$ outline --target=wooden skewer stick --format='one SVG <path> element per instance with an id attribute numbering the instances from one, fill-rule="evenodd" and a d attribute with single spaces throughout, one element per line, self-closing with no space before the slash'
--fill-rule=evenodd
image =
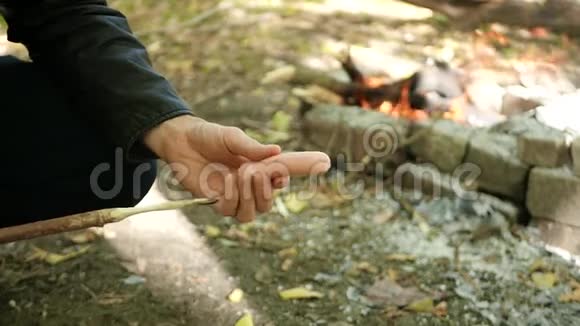
<path id="1" fill-rule="evenodd" d="M 173 201 L 143 207 L 113 208 L 90 211 L 62 217 L 9 227 L 4 228 L 0 228 L 0 244 L 34 238 L 42 236 L 66 232 L 94 227 L 100 227 L 106 224 L 118 222 L 123 220 L 133 215 L 149 212 L 179 209 L 195 205 L 209 205 L 214 204 L 217 200 L 202 198 L 200 199 L 192 199 Z"/>

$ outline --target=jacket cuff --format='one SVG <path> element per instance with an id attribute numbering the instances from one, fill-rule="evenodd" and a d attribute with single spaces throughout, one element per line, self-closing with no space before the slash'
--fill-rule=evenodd
<path id="1" fill-rule="evenodd" d="M 125 158 L 128 162 L 135 163 L 151 160 L 159 159 L 161 158 L 145 145 L 142 140 L 145 133 L 167 120 L 184 115 L 194 115 L 189 109 L 180 109 L 167 112 L 160 115 L 144 124 L 137 126 L 135 132 L 132 133 L 133 135 L 126 143 L 124 147 Z"/>

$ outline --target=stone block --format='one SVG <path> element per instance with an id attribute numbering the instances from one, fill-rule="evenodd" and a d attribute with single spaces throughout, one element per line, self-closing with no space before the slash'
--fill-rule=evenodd
<path id="1" fill-rule="evenodd" d="M 396 191 L 407 191 L 421 193 L 434 197 L 447 196 L 458 196 L 465 198 L 468 196 L 475 196 L 470 193 L 477 189 L 477 182 L 470 182 L 460 178 L 464 176 L 448 174 L 440 171 L 437 167 L 430 163 L 418 164 L 407 162 L 396 169 L 393 180 Z"/>
<path id="2" fill-rule="evenodd" d="M 570 151 L 572 159 L 573 165 L 573 171 L 575 175 L 580 176 L 580 137 L 577 137 L 571 142 Z"/>
<path id="3" fill-rule="evenodd" d="M 418 123 L 411 131 L 411 137 L 417 137 L 414 142 L 410 144 L 409 148 L 411 153 L 425 161 L 435 164 L 438 168 L 445 172 L 451 172 L 462 163 L 465 156 L 470 137 L 473 132 L 473 128 L 470 128 L 450 120 L 440 120 L 433 122 Z"/>
<path id="4" fill-rule="evenodd" d="M 547 167 L 558 167 L 569 161 L 569 152 L 565 134 L 557 130 L 546 127 L 543 127 L 536 130 L 524 133 L 518 137 L 518 155 L 519 159 L 526 163 L 534 166 Z"/>
<path id="5" fill-rule="evenodd" d="M 538 167 L 532 169 L 529 178 L 526 202 L 526 206 L 530 214 L 535 218 L 544 218 L 576 226 L 580 226 L 580 178 L 574 175 L 569 167 L 565 166 L 560 168 L 554 169 Z"/>
<path id="6" fill-rule="evenodd" d="M 569 152 L 565 133 L 554 128 L 550 127 L 539 121 L 533 115 L 525 114 L 511 117 L 507 120 L 490 128 L 492 132 L 508 134 L 516 136 L 518 140 L 517 145 L 518 149 L 517 154 L 519 159 L 525 163 L 533 166 L 552 167 L 558 167 L 569 161 Z"/>
<path id="7" fill-rule="evenodd" d="M 523 202 L 525 197 L 526 185 L 526 180 L 529 170 L 529 166 L 517 158 L 517 141 L 515 136 L 495 133 L 478 131 L 473 136 L 470 141 L 468 150 L 465 161 L 473 164 L 480 170 L 481 174 L 477 181 L 481 190 L 494 194 L 503 196 L 517 202 Z"/>
<path id="8" fill-rule="evenodd" d="M 349 106 L 321 105 L 313 108 L 304 114 L 302 126 L 308 148 L 323 151 L 335 158 L 340 155 L 344 155 L 347 162 L 360 162 L 367 158 L 380 162 L 395 161 L 400 162 L 404 160 L 404 151 L 402 146 L 408 134 L 409 124 L 407 120 L 394 118 L 380 112 L 365 110 L 359 107 Z"/>

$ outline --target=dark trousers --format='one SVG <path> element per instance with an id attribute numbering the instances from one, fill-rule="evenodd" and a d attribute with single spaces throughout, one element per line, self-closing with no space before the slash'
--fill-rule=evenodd
<path id="1" fill-rule="evenodd" d="M 124 160 L 123 154 L 86 118 L 56 80 L 55 76 L 50 76 L 33 63 L 20 61 L 12 57 L 0 57 L 0 152 L 0 227 L 20 224 L 103 208 L 134 206 L 143 198 L 150 188 L 156 176 L 155 161 L 131 163 Z"/>

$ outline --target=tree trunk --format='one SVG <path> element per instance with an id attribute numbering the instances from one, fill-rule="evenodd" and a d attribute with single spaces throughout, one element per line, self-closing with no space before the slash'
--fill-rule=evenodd
<path id="1" fill-rule="evenodd" d="M 450 17 L 455 23 L 465 27 L 472 27 L 482 23 L 496 22 L 501 24 L 517 26 L 528 28 L 537 27 L 545 27 L 555 32 L 559 32 L 574 36 L 580 36 L 580 1 L 576 0 L 402 0 L 405 2 L 430 9 Z"/>

